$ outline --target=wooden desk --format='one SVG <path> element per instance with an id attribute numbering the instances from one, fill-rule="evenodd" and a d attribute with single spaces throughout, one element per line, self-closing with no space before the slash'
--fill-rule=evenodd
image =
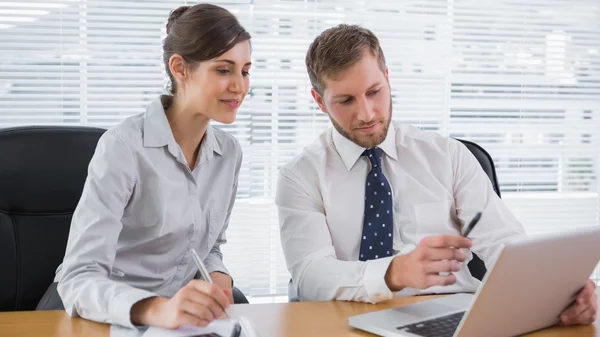
<path id="1" fill-rule="evenodd" d="M 254 304 L 234 305 L 229 313 L 234 316 L 244 315 L 250 318 L 262 337 L 290 337 L 323 336 L 331 337 L 342 336 L 374 336 L 351 328 L 347 324 L 347 317 L 358 314 L 413 303 L 426 299 L 428 297 L 413 297 L 411 298 L 398 298 L 375 305 L 359 303 L 339 302 L 310 302 L 275 304 Z M 51 336 L 62 337 L 82 336 L 89 337 L 110 337 L 110 330 L 108 325 L 91 322 L 80 318 L 71 318 L 62 311 L 47 311 L 43 312 L 28 312 L 0 313 L 0 336 L 23 337 Z M 566 337 L 570 336 L 587 337 L 600 337 L 600 319 L 593 326 L 577 327 L 555 327 L 527 335 L 533 337 Z"/>

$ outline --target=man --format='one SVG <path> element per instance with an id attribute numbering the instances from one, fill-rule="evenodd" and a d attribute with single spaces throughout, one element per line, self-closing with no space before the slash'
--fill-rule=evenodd
<path id="1" fill-rule="evenodd" d="M 322 111 L 328 115 L 334 127 L 321 135 L 319 139 L 281 169 L 278 181 L 276 201 L 279 213 L 283 251 L 301 300 L 340 300 L 376 302 L 392 298 L 396 292 L 403 295 L 460 292 L 474 292 L 481 283 L 470 275 L 467 264 L 475 253 L 490 265 L 494 262 L 502 243 L 516 236 L 524 235 L 523 227 L 494 192 L 491 183 L 475 158 L 460 142 L 412 127 L 391 122 L 392 108 L 388 71 L 378 39 L 370 30 L 351 25 L 340 25 L 325 31 L 313 41 L 305 58 L 312 87 L 312 96 Z M 597 305 L 594 283 L 590 281 L 579 295 L 577 303 L 561 316 L 563 324 L 591 324 L 596 317 Z M 481 220 L 466 239 L 459 233 L 478 212 L 482 212 Z"/>

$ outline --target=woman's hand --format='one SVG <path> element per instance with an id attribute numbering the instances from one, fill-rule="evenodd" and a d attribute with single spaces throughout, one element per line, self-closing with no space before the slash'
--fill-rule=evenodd
<path id="1" fill-rule="evenodd" d="M 132 306 L 131 313 L 131 320 L 134 325 L 146 325 L 155 326 L 168 329 L 177 329 L 183 325 L 206 326 L 214 320 L 219 318 L 224 314 L 224 310 L 230 306 L 230 302 L 231 292 L 224 291 L 219 285 L 199 280 L 192 280 L 184 287 L 177 292 L 172 298 L 153 297 L 138 302 Z"/>

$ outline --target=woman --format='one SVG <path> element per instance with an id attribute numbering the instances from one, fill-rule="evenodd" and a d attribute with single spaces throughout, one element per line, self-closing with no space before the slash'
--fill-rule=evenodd
<path id="1" fill-rule="evenodd" d="M 149 105 L 145 113 L 129 118 L 103 135 L 92 158 L 81 199 L 74 214 L 64 260 L 56 274 L 57 290 L 68 313 L 96 321 L 128 326 L 145 325 L 174 328 L 187 324 L 204 326 L 222 314 L 232 301 L 232 280 L 223 263 L 219 246 L 225 242 L 225 233 L 236 194 L 238 177 L 242 156 L 240 145 L 234 137 L 209 125 L 210 120 L 231 124 L 249 89 L 250 36 L 231 13 L 220 7 L 207 4 L 180 7 L 170 14 L 167 25 L 167 36 L 164 41 L 164 65 L 171 82 L 171 95 L 159 97 Z M 197 271 L 189 251 L 193 247 L 204 260 L 214 284 L 193 279 Z"/>

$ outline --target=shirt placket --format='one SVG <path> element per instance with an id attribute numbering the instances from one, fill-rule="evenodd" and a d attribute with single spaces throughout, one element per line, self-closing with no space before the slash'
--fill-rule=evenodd
<path id="1" fill-rule="evenodd" d="M 197 236 L 197 223 L 200 219 L 197 215 L 199 206 L 198 197 L 198 191 L 195 179 L 192 173 L 185 164 L 188 190 L 187 191 L 187 201 L 191 210 L 192 218 L 192 223 L 189 227 L 188 235 L 186 237 L 186 241 L 180 243 L 186 245 L 186 248 L 183 252 L 179 263 L 177 264 L 175 276 L 170 286 L 170 293 L 174 294 L 186 284 L 186 276 L 191 262 L 192 264 L 191 256 L 189 252 L 191 247 L 196 247 L 198 239 Z"/>

